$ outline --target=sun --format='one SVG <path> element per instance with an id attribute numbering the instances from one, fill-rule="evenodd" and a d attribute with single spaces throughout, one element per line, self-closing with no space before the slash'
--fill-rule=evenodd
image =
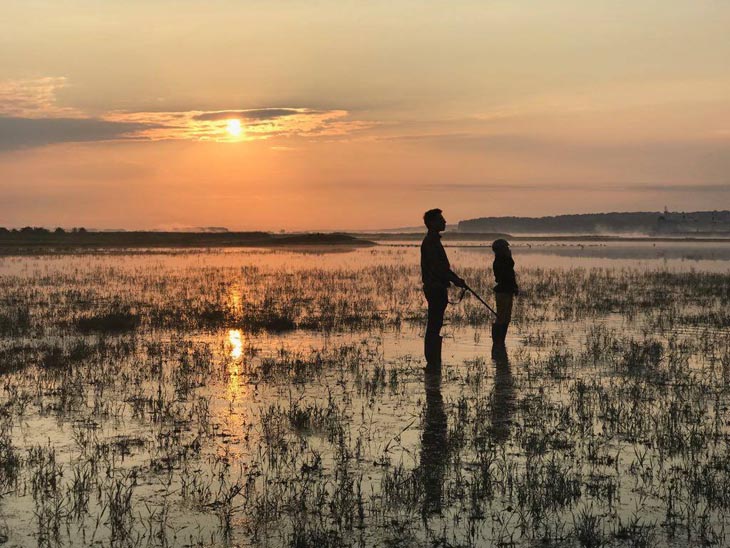
<path id="1" fill-rule="evenodd" d="M 228 120 L 227 119 L 226 130 L 232 137 L 238 137 L 242 134 L 242 129 L 240 120 L 236 119 L 232 119 Z"/>

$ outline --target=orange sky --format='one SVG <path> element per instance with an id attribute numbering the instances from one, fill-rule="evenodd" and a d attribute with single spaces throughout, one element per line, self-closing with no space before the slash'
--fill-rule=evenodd
<path id="1" fill-rule="evenodd" d="M 0 226 L 46 225 L 133 228 L 224 226 L 234 229 L 352 229 L 418 225 L 423 209 L 442 206 L 449 221 L 485 215 L 540 215 L 601 210 L 730 209 L 730 3 L 706 0 L 609 2 L 512 0 L 489 2 L 225 1 L 148 0 L 127 2 L 4 0 L 0 14 Z"/>

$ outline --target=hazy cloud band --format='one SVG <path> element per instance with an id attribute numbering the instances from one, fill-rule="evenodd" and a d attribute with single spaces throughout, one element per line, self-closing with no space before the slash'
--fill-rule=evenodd
<path id="1" fill-rule="evenodd" d="M 34 118 L 0 117 L 0 151 L 43 146 L 62 143 L 101 141 L 124 139 L 131 134 L 156 127 L 151 124 L 111 121 L 89 118 Z"/>

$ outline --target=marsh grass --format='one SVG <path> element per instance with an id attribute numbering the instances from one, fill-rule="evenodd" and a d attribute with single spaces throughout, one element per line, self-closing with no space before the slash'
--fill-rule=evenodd
<path id="1" fill-rule="evenodd" d="M 5 336 L 17 336 L 27 333 L 30 328 L 30 314 L 27 307 L 7 306 L 0 312 L 0 335 Z"/>
<path id="2" fill-rule="evenodd" d="M 92 260 L 79 257 L 75 267 L 50 257 L 46 268 L 0 278 L 0 400 L 0 535 L 19 545 L 208 546 L 257 544 L 271 546 L 534 546 L 645 546 L 665 543 L 725 545 L 730 487 L 728 427 L 730 356 L 726 318 L 730 297 L 729 276 L 702 272 L 641 271 L 637 269 L 523 269 L 508 356 L 490 355 L 485 342 L 489 316 L 471 297 L 448 310 L 449 347 L 469 341 L 470 355 L 449 359 L 439 383 L 424 380 L 419 355 L 424 310 L 414 258 L 391 250 L 362 250 L 361 263 L 324 265 L 315 257 L 303 266 L 283 266 L 265 252 L 246 256 L 242 264 L 211 267 L 195 262 L 198 255 L 184 253 L 185 267 L 166 260 L 151 266 L 126 265 L 122 255 Z M 463 270 L 475 290 L 488 296 L 492 279 L 474 265 Z"/>
<path id="3" fill-rule="evenodd" d="M 138 327 L 140 323 L 140 316 L 134 312 L 128 307 L 120 307 L 112 310 L 87 315 L 76 318 L 74 322 L 77 329 L 82 333 L 99 332 L 116 333 L 128 331 L 132 331 Z"/>

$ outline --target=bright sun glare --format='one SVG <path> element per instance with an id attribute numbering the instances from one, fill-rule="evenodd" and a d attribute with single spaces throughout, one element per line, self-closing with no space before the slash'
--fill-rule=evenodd
<path id="1" fill-rule="evenodd" d="M 243 354 L 243 335 L 241 330 L 229 330 L 229 341 L 231 348 L 230 357 L 235 360 L 239 359 Z"/>
<path id="2" fill-rule="evenodd" d="M 226 129 L 229 134 L 234 137 L 238 137 L 242 134 L 242 129 L 240 120 L 236 119 L 229 119 L 227 123 Z"/>

